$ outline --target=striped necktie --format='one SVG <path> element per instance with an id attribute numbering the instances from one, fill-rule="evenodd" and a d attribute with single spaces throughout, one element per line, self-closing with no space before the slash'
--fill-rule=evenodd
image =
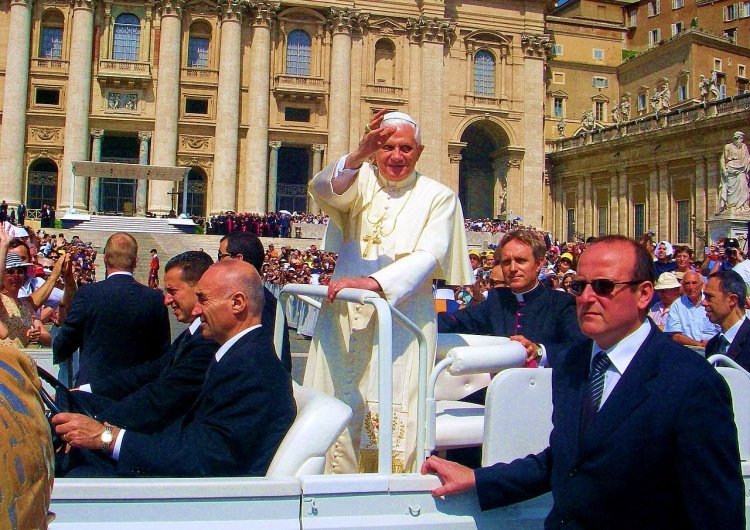
<path id="1" fill-rule="evenodd" d="M 583 404 L 580 433 L 584 433 L 598 411 L 599 410 L 604 389 L 605 375 L 607 370 L 611 364 L 610 360 L 605 351 L 600 351 L 595 355 L 589 376 L 586 394 Z"/>

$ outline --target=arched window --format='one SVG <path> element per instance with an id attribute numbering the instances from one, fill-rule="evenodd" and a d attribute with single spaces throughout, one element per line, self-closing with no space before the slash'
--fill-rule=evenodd
<path id="1" fill-rule="evenodd" d="M 132 13 L 125 13 L 118 16 L 115 21 L 114 28 L 113 51 L 112 58 L 116 60 L 133 61 L 139 61 L 140 19 Z"/>
<path id="2" fill-rule="evenodd" d="M 395 85 L 395 45 L 388 39 L 381 39 L 376 43 L 375 50 L 375 84 Z"/>
<path id="3" fill-rule="evenodd" d="M 306 76 L 310 76 L 310 62 L 311 40 L 310 36 L 305 32 L 301 30 L 294 30 L 289 33 L 287 41 L 287 52 L 286 73 L 290 75 Z"/>
<path id="4" fill-rule="evenodd" d="M 188 47 L 187 66 L 193 68 L 208 68 L 209 64 L 209 47 L 211 35 L 211 28 L 206 22 L 198 21 L 191 25 L 189 35 Z"/>
<path id="5" fill-rule="evenodd" d="M 57 194 L 58 166 L 52 159 L 42 158 L 34 161 L 29 168 L 26 199 L 27 208 L 31 210 L 37 210 L 41 208 L 43 204 L 56 206 Z"/>
<path id="6" fill-rule="evenodd" d="M 48 58 L 62 58 L 62 43 L 64 23 L 64 18 L 61 12 L 57 10 L 49 10 L 44 13 L 42 20 L 41 37 L 39 53 L 39 57 Z"/>
<path id="7" fill-rule="evenodd" d="M 188 216 L 205 217 L 206 176 L 202 169 L 194 167 L 188 172 L 187 214 Z M 179 181 L 178 209 L 176 213 L 181 214 L 183 210 L 183 200 L 184 180 Z"/>
<path id="8" fill-rule="evenodd" d="M 491 53 L 485 50 L 480 50 L 475 54 L 474 63 L 474 94 L 481 96 L 495 96 L 495 91 L 494 87 L 495 83 L 495 58 Z"/>

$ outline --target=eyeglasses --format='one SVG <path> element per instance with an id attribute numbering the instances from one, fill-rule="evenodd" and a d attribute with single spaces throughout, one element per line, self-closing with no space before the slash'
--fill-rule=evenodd
<path id="1" fill-rule="evenodd" d="M 577 297 L 582 295 L 587 285 L 591 285 L 592 288 L 595 294 L 599 296 L 607 296 L 613 293 L 616 285 L 637 285 L 647 280 L 638 280 L 617 282 L 607 279 L 597 279 L 590 282 L 583 280 L 572 280 L 569 284 L 569 292 Z"/>
<path id="2" fill-rule="evenodd" d="M 231 257 L 233 258 L 237 256 L 237 253 L 224 253 L 218 252 L 217 255 L 217 261 L 222 261 L 224 258 Z"/>

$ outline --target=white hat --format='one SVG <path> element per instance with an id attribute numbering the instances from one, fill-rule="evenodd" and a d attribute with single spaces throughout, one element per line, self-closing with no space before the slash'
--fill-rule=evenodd
<path id="1" fill-rule="evenodd" d="M 654 287 L 655 290 L 664 290 L 671 289 L 680 288 L 680 284 L 676 276 L 673 272 L 663 272 L 659 277 Z"/>
<path id="2" fill-rule="evenodd" d="M 672 244 L 668 241 L 664 240 L 665 241 L 661 241 L 657 244 L 657 248 L 660 245 L 664 244 L 666 248 L 666 254 L 667 256 L 672 255 L 674 251 L 673 248 Z"/>
<path id="3" fill-rule="evenodd" d="M 416 121 L 409 115 L 405 113 L 399 112 L 389 112 L 384 115 L 383 121 L 392 120 L 403 120 L 411 123 L 417 127 Z"/>

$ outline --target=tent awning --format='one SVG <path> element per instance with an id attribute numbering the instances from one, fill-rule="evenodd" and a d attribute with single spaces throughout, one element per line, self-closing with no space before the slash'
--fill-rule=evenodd
<path id="1" fill-rule="evenodd" d="M 98 162 L 86 161 L 72 161 L 73 173 L 76 177 L 91 177 L 108 178 L 157 180 L 168 181 L 182 181 L 191 168 L 185 167 L 160 166 L 118 163 Z"/>

